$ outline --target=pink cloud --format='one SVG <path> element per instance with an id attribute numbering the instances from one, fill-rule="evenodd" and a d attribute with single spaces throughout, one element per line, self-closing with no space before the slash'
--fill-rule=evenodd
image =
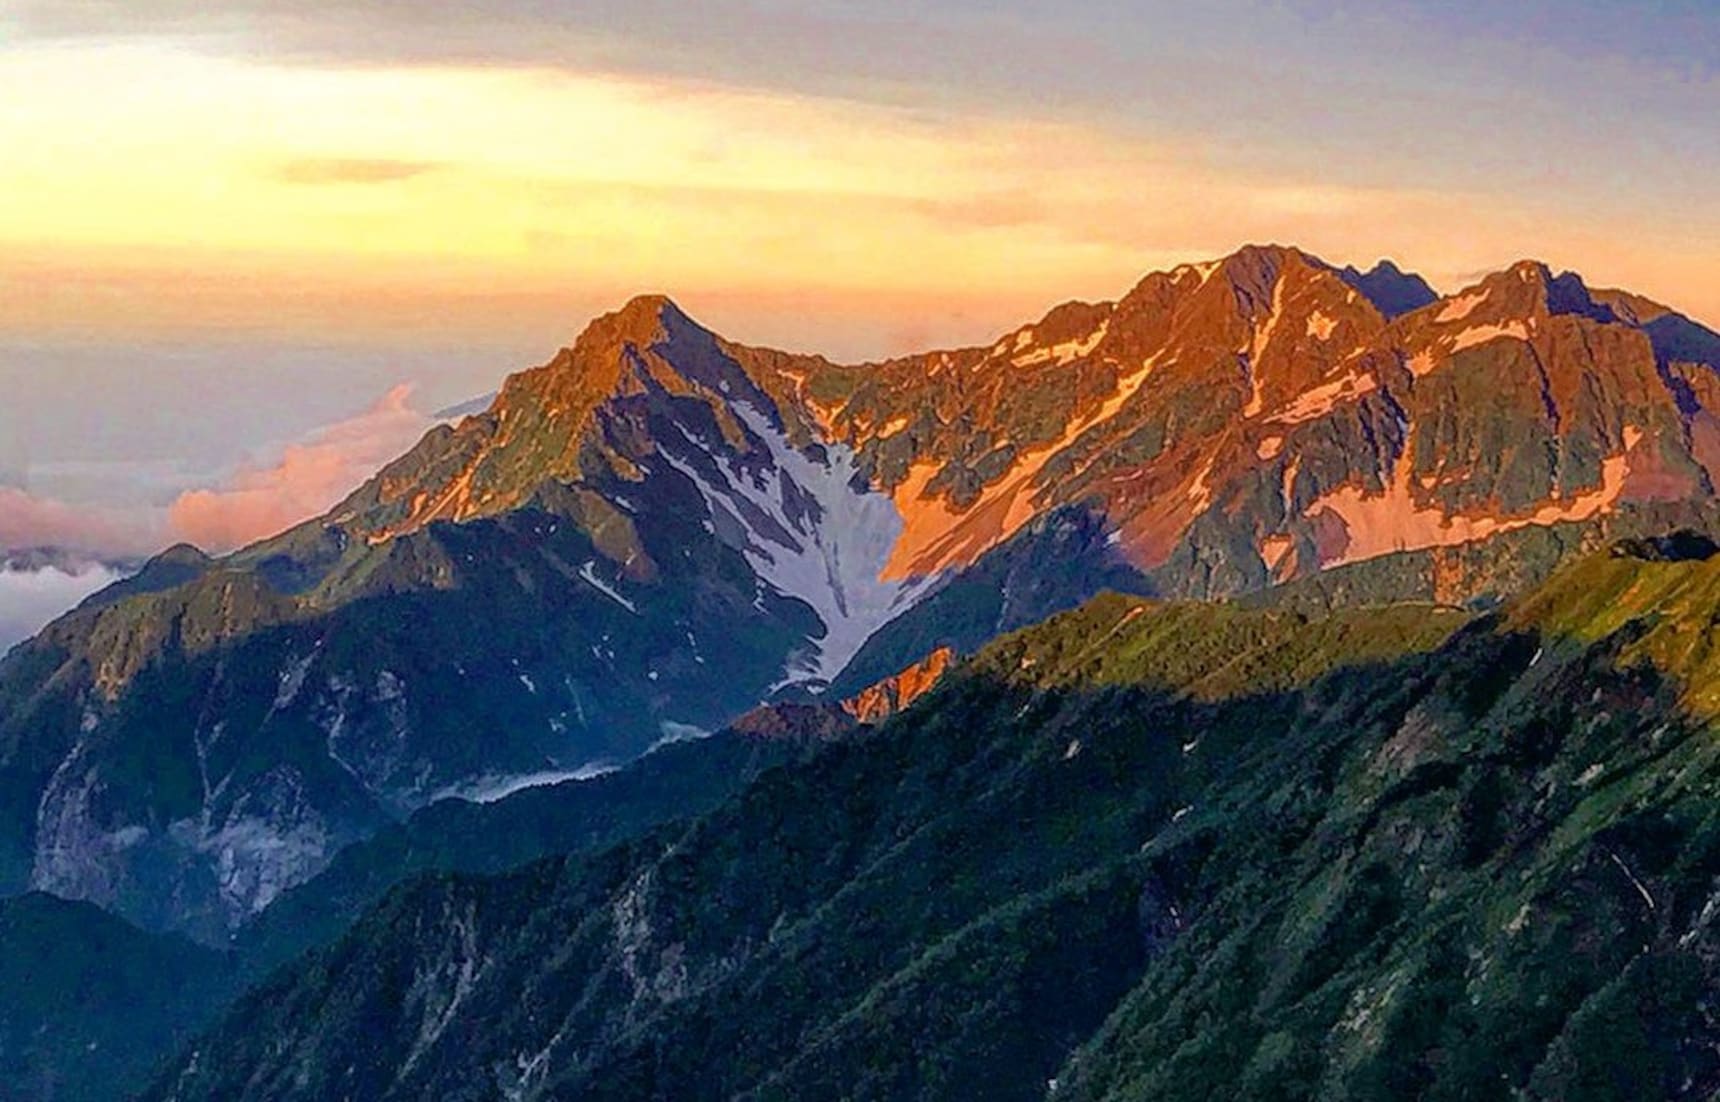
<path id="1" fill-rule="evenodd" d="M 412 446 L 435 421 L 410 405 L 411 385 L 395 386 L 368 410 L 354 417 L 322 428 L 286 448 L 273 466 L 243 466 L 221 487 L 183 492 L 169 507 L 169 522 L 176 535 L 214 553 L 256 542 L 326 511 L 388 462 Z"/>
<path id="2" fill-rule="evenodd" d="M 160 525 L 155 519 L 146 515 L 105 508 L 76 506 L 50 498 L 36 496 L 21 488 L 0 485 L 0 550 L 51 546 L 102 554 L 124 555 L 146 553 L 158 548 L 161 536 Z"/>

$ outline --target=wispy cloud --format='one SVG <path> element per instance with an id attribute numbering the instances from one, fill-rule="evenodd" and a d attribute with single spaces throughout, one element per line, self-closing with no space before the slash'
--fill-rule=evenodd
<path id="1" fill-rule="evenodd" d="M 0 92 L 13 86 L 50 107 L 0 120 L 10 203 L 0 211 L 0 271 L 21 290 L 0 303 L 0 328 L 283 327 L 318 335 L 434 327 L 525 327 L 561 338 L 583 312 L 651 287 L 692 300 L 920 303 L 945 321 L 964 311 L 975 328 L 1010 322 L 1022 304 L 1115 294 L 1145 270 L 1263 239 L 1298 243 L 1342 264 L 1392 253 L 1438 277 L 1529 252 L 1717 318 L 1720 226 L 1701 186 L 1716 161 L 1706 137 L 1716 86 L 1697 75 L 1621 120 L 1613 84 L 1641 90 L 1638 68 L 1578 67 L 1551 50 L 1496 64 L 1499 41 L 1451 30 L 1504 19 L 1394 2 L 1389 17 L 1341 20 L 1305 5 L 1216 0 L 1214 5 L 1119 5 L 929 4 L 767 0 L 426 3 L 253 0 L 25 0 L 17 47 L 0 51 Z M 875 353 L 891 330 L 942 332 L 936 318 L 869 317 Z M 1408 27 L 1454 52 L 1437 66 L 1415 50 Z M 1572 73 L 1585 79 L 1587 111 L 1568 111 Z"/>
<path id="2" fill-rule="evenodd" d="M 277 164 L 265 175 L 285 183 L 314 185 L 337 184 L 383 184 L 411 179 L 442 169 L 442 165 L 432 162 L 376 158 L 298 158 Z"/>

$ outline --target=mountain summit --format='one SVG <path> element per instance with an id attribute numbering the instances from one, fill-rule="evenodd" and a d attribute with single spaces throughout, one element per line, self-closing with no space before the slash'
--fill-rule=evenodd
<path id="1" fill-rule="evenodd" d="M 1164 596 L 1221 597 L 1286 585 L 1294 599 L 1330 604 L 1409 596 L 1448 603 L 1488 600 L 1605 537 L 1710 521 L 1720 469 L 1720 337 L 1659 305 L 1524 262 L 1443 299 L 1392 265 L 1343 271 L 1293 247 L 1263 246 L 1149 275 L 1115 302 L 1069 302 L 989 343 L 855 365 L 738 344 L 708 331 L 663 296 L 643 296 L 598 319 L 542 365 L 509 377 L 488 409 L 431 433 L 325 516 L 217 562 L 177 556 L 62 619 L 0 663 L 0 889 L 32 886 L 113 906 L 142 922 L 215 938 L 321 867 L 338 847 L 446 793 L 625 761 L 656 742 L 712 730 L 769 697 L 857 690 L 950 645 L 958 653 L 1110 588 Z"/>

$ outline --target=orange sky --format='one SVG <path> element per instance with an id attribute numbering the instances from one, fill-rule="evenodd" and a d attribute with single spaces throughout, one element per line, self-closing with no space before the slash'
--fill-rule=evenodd
<path id="1" fill-rule="evenodd" d="M 1211 144 L 1014 111 L 922 110 L 798 92 L 672 78 L 513 67 L 294 65 L 197 53 L 162 44 L 76 44 L 0 50 L 0 97 L 30 109 L 0 114 L 5 203 L 0 205 L 0 331 L 27 335 L 140 336 L 237 329 L 314 339 L 428 332 L 448 341 L 510 329 L 540 333 L 543 346 L 568 339 L 588 314 L 644 289 L 664 290 L 739 339 L 783 341 L 855 356 L 899 351 L 915 343 L 981 338 L 1067 297 L 1115 297 L 1147 270 L 1223 253 L 1248 240 L 1296 243 L 1341 264 L 1391 256 L 1446 288 L 1524 255 L 1583 271 L 1594 284 L 1630 286 L 1710 321 L 1720 318 L 1720 244 L 1653 209 L 1567 209 L 1558 197 L 1398 184 L 1330 183 L 1295 170 L 1244 165 Z"/>

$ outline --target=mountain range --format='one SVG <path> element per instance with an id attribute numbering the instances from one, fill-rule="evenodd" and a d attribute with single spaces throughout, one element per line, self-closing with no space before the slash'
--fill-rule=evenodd
<path id="1" fill-rule="evenodd" d="M 1720 337 L 1669 308 L 1524 261 L 1446 297 L 1392 265 L 1339 269 L 1294 248 L 1249 247 L 1223 259 L 1149 275 L 1115 302 L 1065 304 L 987 344 L 856 365 L 729 342 L 659 295 L 635 298 L 454 424 L 442 424 L 325 515 L 223 558 L 173 547 L 0 660 L 0 895 L 34 891 L 100 905 L 142 954 L 208 953 L 201 1018 L 172 1003 L 154 1034 L 175 1042 L 257 982 L 152 1090 L 155 1098 L 289 1097 L 943 1097 L 952 1084 L 995 1083 L 994 1096 L 1180 1097 L 1213 1082 L 1249 1097 L 1375 1097 L 1394 1084 L 1474 1098 L 1496 1065 L 1523 1091 L 1559 1098 L 1584 1070 L 1592 1017 L 1706 976 L 1705 924 L 1683 911 L 1701 878 L 1700 770 L 1709 564 L 1720 472 Z M 1713 1086 L 1699 1001 L 1678 1007 L 1676 1052 L 1644 1040 L 1655 1073 Z M 1541 990 L 1536 962 L 1563 952 L 1584 963 L 1568 989 Z M 1627 959 L 1590 942 L 1610 922 L 1650 947 Z M 1523 1013 L 1540 1023 L 1499 1052 L 1476 1040 Z M 1455 966 L 1478 958 L 1545 1000 L 1531 1014 L 1520 991 Z M 147 1061 L 128 1058 L 99 1082 L 142 1085 Z M 1393 1001 L 1457 968 L 1429 1003 Z"/>

